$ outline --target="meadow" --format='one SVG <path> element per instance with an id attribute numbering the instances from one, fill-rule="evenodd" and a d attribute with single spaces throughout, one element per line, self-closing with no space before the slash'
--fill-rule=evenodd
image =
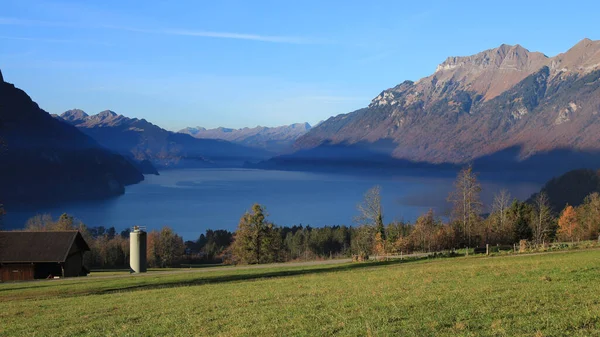
<path id="1" fill-rule="evenodd" d="M 93 273 L 87 278 L 0 284 L 0 336 L 48 335 L 135 336 L 155 335 L 208 336 L 290 336 L 390 336 L 600 336 L 600 250 L 588 249 L 536 254 L 486 257 L 481 256 L 378 262 L 262 266 L 258 268 L 238 268 L 226 267 L 184 270 L 152 271 L 143 275 L 130 275 L 122 273 Z"/>

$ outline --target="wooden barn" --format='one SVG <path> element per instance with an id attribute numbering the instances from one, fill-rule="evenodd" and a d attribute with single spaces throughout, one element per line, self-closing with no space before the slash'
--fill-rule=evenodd
<path id="1" fill-rule="evenodd" d="M 83 256 L 85 252 L 90 250 L 88 245 L 82 236 L 78 231 L 5 231 L 0 233 L 0 281 L 11 281 L 41 279 L 56 277 L 66 277 L 84 276 L 89 273 L 83 264 Z"/>

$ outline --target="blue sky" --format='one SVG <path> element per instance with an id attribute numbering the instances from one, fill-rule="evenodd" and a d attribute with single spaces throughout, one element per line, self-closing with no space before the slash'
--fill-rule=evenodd
<path id="1" fill-rule="evenodd" d="M 510 1 L 496 2 L 474 1 L 296 1 L 59 1 L 0 0 L 0 67 L 6 80 L 27 91 L 49 113 L 60 113 L 71 108 L 81 108 L 91 114 L 108 108 L 130 117 L 145 118 L 167 129 L 176 130 L 188 126 L 218 127 L 271 126 L 305 121 L 312 123 L 366 106 L 380 92 L 407 79 L 415 80 L 428 75 L 449 56 L 468 55 L 506 43 L 522 45 L 532 51 L 539 51 L 551 56 L 566 50 L 584 37 L 600 39 L 598 20 L 600 1 Z"/>

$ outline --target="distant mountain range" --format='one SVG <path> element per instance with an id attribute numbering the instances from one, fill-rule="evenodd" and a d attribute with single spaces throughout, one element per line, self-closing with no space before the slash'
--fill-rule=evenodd
<path id="1" fill-rule="evenodd" d="M 12 200 L 27 202 L 37 199 L 75 199 L 105 197 L 123 193 L 125 185 L 142 181 L 143 173 L 156 173 L 155 167 L 247 167 L 310 170 L 317 168 L 338 171 L 346 167 L 387 169 L 412 168 L 422 173 L 423 168 L 454 168 L 472 162 L 477 170 L 494 170 L 500 172 L 528 172 L 540 180 L 577 168 L 600 168 L 600 41 L 584 39 L 564 53 L 550 57 L 538 52 L 531 52 L 519 45 L 503 45 L 471 56 L 447 58 L 433 74 L 416 82 L 406 81 L 382 92 L 365 108 L 330 118 L 313 127 L 305 123 L 273 128 L 216 129 L 188 128 L 176 133 L 165 130 L 143 119 L 129 118 L 109 110 L 90 116 L 78 108 L 52 117 L 38 106 L 26 93 L 0 78 L 0 203 Z"/>
<path id="2" fill-rule="evenodd" d="M 283 167 L 309 161 L 316 165 L 324 160 L 366 161 L 370 156 L 393 161 L 439 164 L 445 163 L 461 165 L 468 162 L 485 160 L 508 165 L 543 157 L 545 161 L 538 161 L 543 166 L 562 165 L 564 169 L 576 168 L 585 163 L 596 165 L 600 163 L 588 163 L 588 159 L 597 159 L 600 148 L 600 41 L 584 39 L 566 52 L 550 58 L 541 53 L 531 52 L 519 45 L 504 45 L 467 57 L 450 57 L 436 68 L 433 74 L 416 82 L 406 81 L 382 92 L 366 108 L 329 118 L 299 138 L 294 144 L 295 154 L 278 157 L 264 163 L 263 167 Z M 578 157 L 579 162 L 566 162 L 553 154 L 566 152 Z"/>
<path id="3" fill-rule="evenodd" d="M 108 151 L 94 140 L 70 125 L 52 117 L 38 106 L 26 93 L 13 85 L 5 82 L 0 71 L 0 203 L 8 204 L 21 202 L 30 204 L 36 201 L 45 201 L 76 200 L 114 196 L 124 192 L 124 186 L 142 181 L 144 177 L 138 169 L 122 156 Z"/>
<path id="4" fill-rule="evenodd" d="M 170 132 L 155 125 L 143 119 L 129 118 L 109 110 L 103 111 L 95 115 L 89 115 L 80 109 L 74 109 L 65 112 L 59 116 L 54 114 L 55 118 L 62 120 L 74 126 L 100 143 L 107 148 L 132 158 L 138 162 L 148 161 L 158 168 L 189 167 L 213 167 L 226 166 L 230 167 L 241 166 L 247 161 L 257 161 L 268 158 L 271 154 L 264 150 L 252 148 L 222 140 L 208 139 L 198 139 L 186 134 Z"/>
<path id="5" fill-rule="evenodd" d="M 234 129 L 221 127 L 212 129 L 208 129 L 201 127 L 188 127 L 178 132 L 188 134 L 196 138 L 225 140 L 247 146 L 266 150 L 278 154 L 290 151 L 294 142 L 301 136 L 305 134 L 311 129 L 311 125 L 307 123 L 297 123 L 294 124 L 276 127 L 265 127 L 259 126 L 252 128 L 248 128 Z"/>

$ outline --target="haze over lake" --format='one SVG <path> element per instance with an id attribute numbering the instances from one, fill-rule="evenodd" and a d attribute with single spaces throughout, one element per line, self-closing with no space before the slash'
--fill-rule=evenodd
<path id="1" fill-rule="evenodd" d="M 256 202 L 265 205 L 272 221 L 278 225 L 309 225 L 316 227 L 327 225 L 353 225 L 353 219 L 357 214 L 356 205 L 361 202 L 365 192 L 375 185 L 380 185 L 385 221 L 402 220 L 412 221 L 432 207 L 440 217 L 448 211 L 446 199 L 456 177 L 451 174 L 441 177 L 390 176 L 333 174 L 302 172 L 235 169 L 187 169 L 162 171 L 160 176 L 148 175 L 143 183 L 128 186 L 124 195 L 109 200 L 77 202 L 45 207 L 29 207 L 25 209 L 9 210 L 4 225 L 9 228 L 18 228 L 23 226 L 26 219 L 38 213 L 51 213 L 55 218 L 66 211 L 90 226 L 115 227 L 118 231 L 136 225 L 145 225 L 149 230 L 168 225 L 187 240 L 194 240 L 207 229 L 235 229 L 242 214 Z M 509 182 L 488 180 L 482 175 L 482 198 L 485 205 L 490 205 L 494 194 L 504 187 L 515 197 L 524 200 L 541 187 L 540 183 L 513 181 Z"/>

